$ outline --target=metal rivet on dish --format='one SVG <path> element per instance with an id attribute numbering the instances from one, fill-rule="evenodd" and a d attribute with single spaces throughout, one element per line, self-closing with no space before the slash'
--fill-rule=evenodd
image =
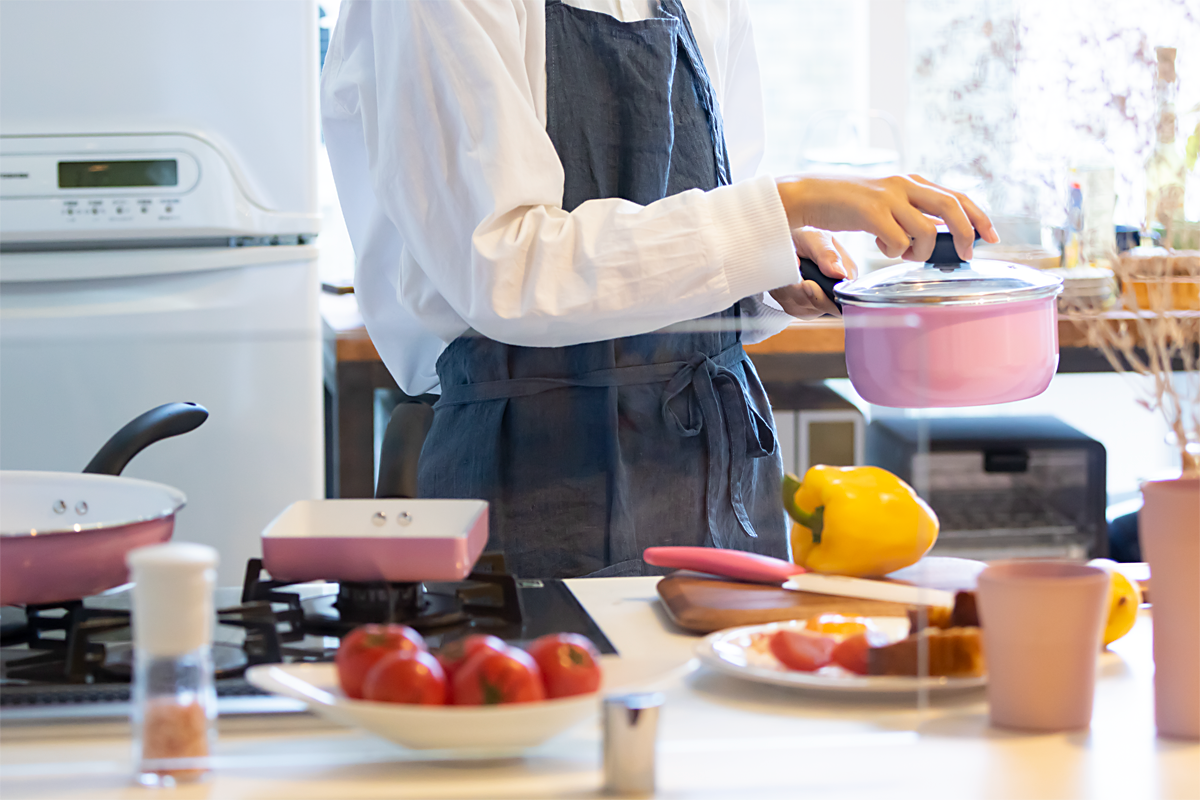
<path id="1" fill-rule="evenodd" d="M 371 519 L 372 524 L 378 526 L 383 526 L 386 522 L 386 515 L 382 512 L 376 512 Z"/>
<path id="2" fill-rule="evenodd" d="M 85 515 L 88 511 L 88 504 L 84 501 L 79 501 L 75 507 L 75 512 L 79 515 Z"/>
<path id="3" fill-rule="evenodd" d="M 61 514 L 65 512 L 67 508 L 67 504 L 61 499 L 54 502 L 52 506 L 53 512 L 57 514 Z"/>
<path id="4" fill-rule="evenodd" d="M 413 520 L 412 516 L 406 511 L 401 511 L 397 516 L 397 522 L 399 525 L 406 526 L 410 524 Z"/>

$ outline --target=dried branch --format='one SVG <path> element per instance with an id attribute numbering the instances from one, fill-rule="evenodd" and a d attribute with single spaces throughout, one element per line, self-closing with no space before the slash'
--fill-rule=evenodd
<path id="1" fill-rule="evenodd" d="M 1113 268 L 1123 288 L 1124 313 L 1113 314 L 1082 306 L 1069 309 L 1070 318 L 1085 335 L 1088 345 L 1099 350 L 1117 373 L 1144 378 L 1136 384 L 1142 395 L 1137 402 L 1152 411 L 1159 411 L 1169 426 L 1180 453 L 1185 474 L 1200 474 L 1200 301 L 1200 253 L 1179 253 L 1171 255 L 1123 256 Z"/>

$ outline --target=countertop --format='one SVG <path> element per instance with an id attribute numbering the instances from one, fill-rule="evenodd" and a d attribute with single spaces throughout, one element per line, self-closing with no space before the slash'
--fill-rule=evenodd
<path id="1" fill-rule="evenodd" d="M 1027 736 L 989 728 L 984 692 L 934 697 L 924 709 L 911 700 L 885 700 L 807 693 L 747 683 L 688 666 L 697 638 L 673 630 L 656 602 L 655 577 L 572 580 L 569 585 L 624 656 L 680 665 L 660 686 L 667 696 L 659 735 L 659 797 L 682 798 L 1013 798 L 1200 798 L 1200 744 L 1156 739 L 1153 723 L 1149 616 L 1145 611 L 1134 629 L 1101 657 L 1093 722 L 1088 732 Z M 410 751 L 371 736 L 301 715 L 222 719 L 216 769 L 209 782 L 167 791 L 131 786 L 128 727 L 116 723 L 9 725 L 0 730 L 0 797 L 19 798 L 250 798 L 515 798 L 600 796 L 599 727 L 585 722 L 520 759 L 474 762 Z"/>

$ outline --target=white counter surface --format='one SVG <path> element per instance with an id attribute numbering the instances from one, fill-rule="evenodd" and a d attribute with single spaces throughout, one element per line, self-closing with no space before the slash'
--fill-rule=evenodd
<path id="1" fill-rule="evenodd" d="M 701 669 L 678 671 L 660 685 L 666 696 L 659 741 L 659 796 L 669 798 L 992 798 L 1200 799 L 1200 745 L 1157 739 L 1153 727 L 1149 616 L 1144 613 L 1133 631 L 1102 656 L 1091 731 L 1051 735 L 1019 735 L 989 728 L 984 692 L 935 699 L 923 710 L 911 701 L 821 695 L 746 683 Z M 153 790 L 131 785 L 128 726 L 109 723 L 9 725 L 0 730 L 0 798 L 27 798 L 213 798 L 217 800 L 289 798 L 578 798 L 598 796 L 601 781 L 598 725 L 585 723 L 519 759 L 473 762 L 413 752 L 355 730 L 336 727 L 307 715 L 222 719 L 216 770 L 209 782 L 170 790 Z M 652 578 L 574 580 L 569 584 L 624 657 L 688 662 L 697 638 L 672 631 L 658 606 Z"/>

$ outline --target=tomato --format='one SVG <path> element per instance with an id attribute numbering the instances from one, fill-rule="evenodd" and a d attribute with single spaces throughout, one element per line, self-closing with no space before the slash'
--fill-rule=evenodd
<path id="1" fill-rule="evenodd" d="M 460 705 L 484 705 L 540 701 L 546 698 L 539 668 L 531 656 L 522 650 L 506 646 L 502 652 L 483 647 L 467 659 L 457 671 L 452 682 L 453 703 Z"/>
<path id="2" fill-rule="evenodd" d="M 591 693 L 598 690 L 601 682 L 600 654 L 592 642 L 584 636 L 574 633 L 559 633 L 540 637 L 531 644 L 528 651 L 540 669 L 547 697 L 554 698 Z"/>
<path id="3" fill-rule="evenodd" d="M 834 648 L 832 658 L 835 663 L 852 672 L 862 675 L 868 674 L 868 651 L 873 646 L 877 647 L 887 644 L 887 637 L 880 632 L 868 630 L 845 639 Z"/>
<path id="4" fill-rule="evenodd" d="M 363 682 L 363 695 L 365 699 L 384 702 L 425 705 L 443 705 L 447 700 L 447 681 L 443 670 L 435 657 L 422 650 L 409 649 L 394 651 L 386 654 L 369 670 Z"/>
<path id="5" fill-rule="evenodd" d="M 831 657 L 837 642 L 832 638 L 783 628 L 772 635 L 769 643 L 772 654 L 789 669 L 813 672 L 830 663 Z"/>
<path id="6" fill-rule="evenodd" d="M 498 637 L 492 635 L 475 634 L 456 640 L 445 645 L 437 652 L 436 657 L 445 672 L 447 679 L 452 681 L 454 675 L 470 656 L 482 649 L 489 649 L 495 651 L 502 651 L 508 647 L 507 643 Z"/>
<path id="7" fill-rule="evenodd" d="M 396 624 L 378 625 L 372 624 L 357 628 L 343 637 L 335 658 L 339 681 L 343 691 L 348 697 L 361 699 L 363 682 L 368 672 L 384 655 L 396 650 L 414 650 L 427 651 L 423 637 L 411 627 Z"/>

